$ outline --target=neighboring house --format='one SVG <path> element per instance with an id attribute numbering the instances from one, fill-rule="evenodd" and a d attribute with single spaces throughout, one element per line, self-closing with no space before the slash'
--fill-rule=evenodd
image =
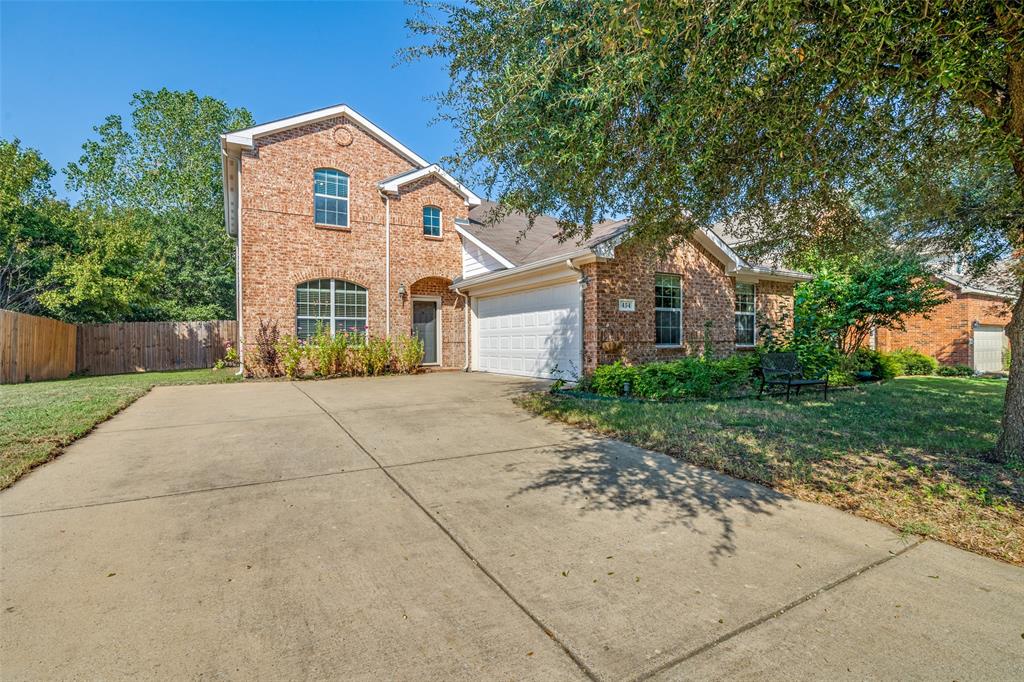
<path id="1" fill-rule="evenodd" d="M 548 378 L 569 377 L 620 358 L 638 362 L 702 352 L 707 337 L 719 355 L 754 346 L 762 326 L 792 322 L 793 283 L 810 279 L 808 274 L 748 264 L 711 231 L 699 231 L 664 259 L 627 242 L 629 222 L 600 223 L 585 242 L 559 242 L 557 221 L 541 215 L 529 230 L 527 217 L 517 213 L 493 221 L 492 207 L 435 164 L 431 164 L 344 104 L 222 135 L 226 226 L 237 242 L 239 336 L 243 359 L 261 321 L 275 321 L 282 332 L 307 337 L 319 326 L 381 336 L 412 332 L 425 341 L 425 364 Z"/>
<path id="2" fill-rule="evenodd" d="M 904 348 L 911 348 L 934 357 L 942 364 L 969 366 L 978 372 L 998 372 L 1004 369 L 1004 354 L 1010 347 L 1004 330 L 1010 320 L 1010 308 L 1017 297 L 1005 290 L 1012 286 L 1013 278 L 1009 261 L 998 263 L 986 278 L 970 277 L 957 265 L 935 260 L 931 264 L 937 279 L 944 285 L 949 299 L 927 314 L 916 315 L 906 320 L 906 330 L 875 329 L 869 340 L 869 347 L 888 352 Z M 722 238 L 739 253 L 745 253 L 756 240 L 721 229 Z M 779 260 L 779 256 L 772 256 L 772 260 Z"/>
<path id="3" fill-rule="evenodd" d="M 883 351 L 912 348 L 936 358 L 943 364 L 971 366 L 976 372 L 998 372 L 1004 369 L 1004 354 L 1010 346 L 1004 330 L 1010 320 L 1010 309 L 1015 297 L 1002 289 L 998 281 L 974 281 L 952 268 L 938 272 L 937 277 L 945 286 L 949 299 L 927 314 L 915 316 L 907 320 L 905 331 L 877 329 L 872 340 L 873 347 Z"/>

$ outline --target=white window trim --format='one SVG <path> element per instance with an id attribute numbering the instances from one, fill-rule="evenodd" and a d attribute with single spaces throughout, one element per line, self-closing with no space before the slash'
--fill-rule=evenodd
<path id="1" fill-rule="evenodd" d="M 350 199 L 351 189 L 351 176 L 340 169 L 328 167 L 320 167 L 314 169 L 314 200 L 313 204 L 314 218 L 314 225 L 321 227 L 339 229 L 350 229 L 351 217 L 351 203 Z M 327 223 L 321 223 L 316 221 L 316 197 L 335 199 L 344 199 L 346 207 L 346 221 L 344 225 L 338 225 Z M 316 191 L 316 171 L 327 170 L 333 171 L 345 176 L 346 180 L 346 194 L 344 197 L 320 193 Z"/>
<path id="2" fill-rule="evenodd" d="M 655 348 L 681 348 L 684 344 L 684 330 L 683 307 L 683 283 L 681 275 L 674 273 L 655 273 L 655 291 L 657 287 L 657 277 L 660 276 L 672 277 L 678 280 L 679 284 L 680 300 L 680 308 L 668 308 L 655 306 L 655 314 L 659 311 L 674 312 L 679 312 L 679 323 L 680 339 L 679 343 L 655 343 Z M 655 315 L 655 333 L 657 339 L 657 315 Z"/>
<path id="3" fill-rule="evenodd" d="M 753 343 L 740 343 L 737 338 L 736 345 L 737 348 L 752 348 L 756 347 L 758 338 L 757 325 L 757 284 L 749 282 L 737 282 L 736 285 L 743 284 L 750 284 L 752 289 L 753 303 L 753 311 L 749 312 L 741 312 L 735 309 L 735 300 L 736 292 L 734 287 L 734 316 L 745 315 L 751 315 L 753 327 Z"/>
<path id="4" fill-rule="evenodd" d="M 327 279 L 330 283 L 329 323 L 332 337 L 335 336 L 336 320 L 352 320 L 361 318 L 339 317 L 335 316 L 335 285 L 336 281 L 345 281 L 349 283 L 363 288 L 362 292 L 365 298 L 366 314 L 364 321 L 365 328 L 362 333 L 365 339 L 369 337 L 369 324 L 370 320 L 369 311 L 369 293 L 368 289 L 357 283 L 346 280 L 338 280 L 334 278 L 317 278 L 312 280 L 308 280 L 296 284 L 294 288 L 297 292 L 298 287 L 313 281 Z M 296 337 L 298 336 L 298 320 L 303 319 L 308 320 L 321 321 L 325 318 L 298 314 L 298 302 L 296 301 L 295 327 Z"/>
<path id="5" fill-rule="evenodd" d="M 429 239 L 439 239 L 443 238 L 444 231 L 443 228 L 443 209 L 439 206 L 432 204 L 425 204 L 422 209 L 431 208 L 436 208 L 438 212 L 438 229 L 439 231 L 437 235 L 427 234 L 425 231 L 425 220 L 421 226 L 422 236 Z M 423 218 L 421 210 L 421 219 Z"/>
<path id="6" fill-rule="evenodd" d="M 437 358 L 436 362 L 430 363 L 421 363 L 421 366 L 442 366 L 443 350 L 442 343 L 443 339 L 442 330 L 442 297 L 434 295 L 414 295 L 410 297 L 413 302 L 418 301 L 430 301 L 435 303 L 436 317 L 436 332 Z M 410 319 L 410 333 L 411 333 L 412 322 Z"/>

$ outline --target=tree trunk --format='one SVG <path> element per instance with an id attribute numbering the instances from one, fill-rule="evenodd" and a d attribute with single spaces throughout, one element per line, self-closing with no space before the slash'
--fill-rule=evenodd
<path id="1" fill-rule="evenodd" d="M 1024 283 L 1013 308 L 1011 319 L 1006 331 L 1009 338 L 1011 351 L 1011 360 L 1002 421 L 1002 431 L 995 454 L 996 461 L 1007 463 L 1013 461 L 1024 462 Z"/>

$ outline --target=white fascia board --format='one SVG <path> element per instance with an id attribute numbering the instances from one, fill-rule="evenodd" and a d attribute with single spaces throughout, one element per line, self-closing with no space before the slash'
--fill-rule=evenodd
<path id="1" fill-rule="evenodd" d="M 748 267 L 738 268 L 731 272 L 740 281 L 770 281 L 793 282 L 806 282 L 815 279 L 812 274 L 797 271 L 781 270 L 758 266 L 746 266 Z"/>
<path id="2" fill-rule="evenodd" d="M 454 283 L 448 288 L 457 288 L 461 291 L 470 292 L 474 295 L 484 295 L 480 290 L 486 285 L 487 296 L 514 286 L 521 286 L 523 281 L 527 280 L 532 284 L 545 277 L 548 271 L 554 272 L 569 268 L 566 263 L 571 260 L 575 266 L 579 260 L 584 259 L 591 261 L 595 259 L 593 252 L 587 247 L 573 252 L 552 257 L 510 269 L 484 274 Z"/>
<path id="3" fill-rule="evenodd" d="M 711 230 L 701 229 L 697 229 L 692 233 L 698 242 L 722 261 L 727 267 L 727 272 L 731 274 L 734 271 L 750 267 L 727 243 Z"/>
<path id="4" fill-rule="evenodd" d="M 946 282 L 958 288 L 963 293 L 968 294 L 985 295 L 1011 301 L 1017 300 L 1015 296 L 1007 292 L 977 288 L 973 287 L 946 275 L 938 273 L 937 277 L 941 280 Z"/>
<path id="5" fill-rule="evenodd" d="M 250 149 L 254 146 L 255 139 L 261 136 L 302 126 L 322 120 L 343 116 L 347 116 L 372 135 L 396 152 L 422 169 L 431 164 L 346 104 L 342 104 L 293 116 L 222 135 L 222 143 L 235 144 Z"/>
<path id="6" fill-rule="evenodd" d="M 459 182 L 437 164 L 432 164 L 426 167 L 411 171 L 377 184 L 382 191 L 393 193 L 397 193 L 401 187 L 433 174 L 462 195 L 467 205 L 473 207 L 480 205 L 481 199 L 474 193 Z"/>
<path id="7" fill-rule="evenodd" d="M 494 258 L 506 268 L 512 269 L 516 267 L 513 263 L 489 246 L 456 223 L 455 230 L 466 239 L 479 247 Z"/>

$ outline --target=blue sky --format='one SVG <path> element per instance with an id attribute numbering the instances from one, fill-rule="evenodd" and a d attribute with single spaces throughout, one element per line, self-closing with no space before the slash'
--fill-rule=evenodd
<path id="1" fill-rule="evenodd" d="M 258 123 L 342 102 L 349 104 L 431 162 L 453 150 L 455 135 L 447 124 L 430 124 L 438 112 L 427 97 L 446 88 L 447 73 L 440 61 L 397 65 L 396 50 L 416 42 L 403 23 L 413 10 L 400 2 L 291 2 L 287 3 L 193 2 L 0 2 L 0 138 L 20 138 L 24 145 L 37 148 L 58 171 L 80 155 L 80 147 L 105 116 L 113 113 L 128 114 L 131 95 L 140 89 L 191 89 L 249 109 Z M 59 194 L 68 196 L 60 172 L 53 182 Z"/>

